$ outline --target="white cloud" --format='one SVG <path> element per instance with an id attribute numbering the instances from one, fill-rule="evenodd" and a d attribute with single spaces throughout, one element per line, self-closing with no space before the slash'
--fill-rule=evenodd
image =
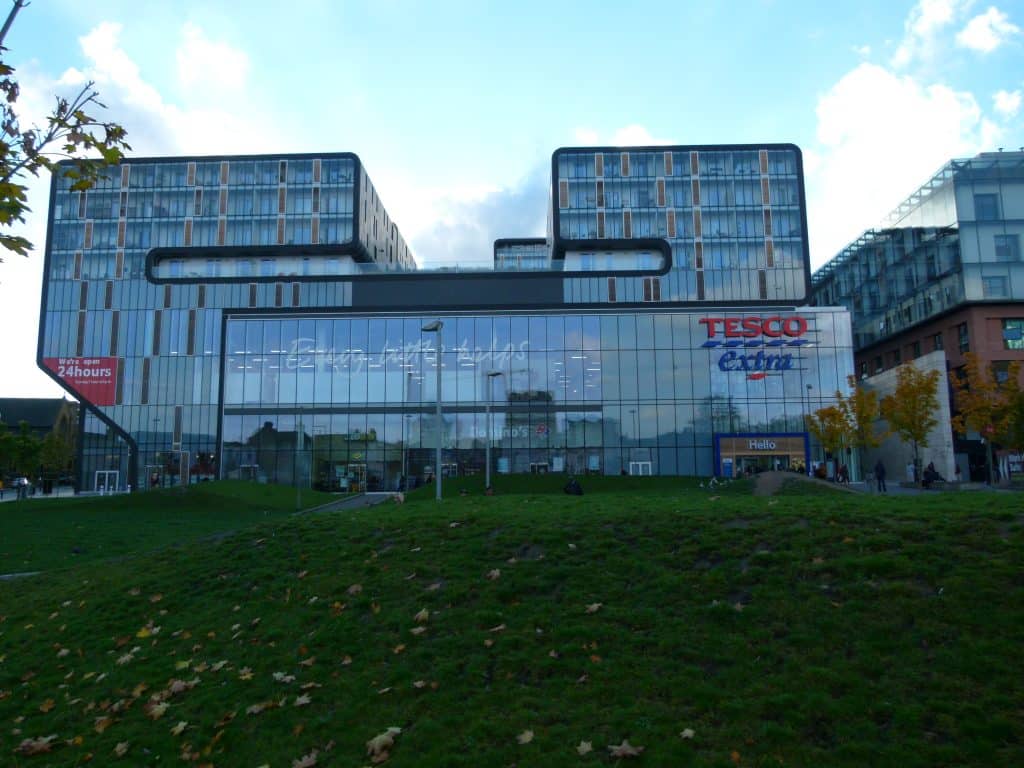
<path id="1" fill-rule="evenodd" d="M 1022 101 L 1022 94 L 1021 90 L 1016 90 L 1011 92 L 1004 90 L 1000 90 L 994 94 L 993 99 L 995 112 L 1004 118 L 1008 119 L 1014 117 L 1020 109 Z"/>
<path id="2" fill-rule="evenodd" d="M 872 50 L 870 45 L 866 45 L 860 46 L 853 46 L 851 50 L 860 56 L 865 58 L 870 56 Z"/>
<path id="3" fill-rule="evenodd" d="M 581 146 L 646 146 L 669 145 L 679 142 L 671 139 L 653 137 L 646 127 L 638 124 L 631 124 L 614 130 L 610 135 L 603 136 L 596 130 L 586 127 L 577 128 L 574 132 L 575 141 Z"/>
<path id="4" fill-rule="evenodd" d="M 892 59 L 893 66 L 900 68 L 908 66 L 915 60 L 928 60 L 934 56 L 938 37 L 945 27 L 952 23 L 956 15 L 969 4 L 971 0 L 920 0 L 909 13 L 904 25 L 904 35 Z"/>
<path id="5" fill-rule="evenodd" d="M 939 84 L 926 85 L 909 76 L 900 76 L 876 65 L 864 63 L 845 75 L 818 100 L 817 146 L 805 154 L 807 160 L 808 216 L 813 267 L 820 266 L 865 229 L 876 226 L 881 219 L 951 158 L 972 155 L 995 144 L 1000 129 L 984 116 L 974 96 Z"/>
<path id="6" fill-rule="evenodd" d="M 964 28 L 956 35 L 956 41 L 958 45 L 986 54 L 991 53 L 1013 36 L 1020 33 L 1020 27 L 1010 22 L 1008 15 L 991 5 L 984 13 L 972 18 Z"/>
<path id="7" fill-rule="evenodd" d="M 201 28 L 191 23 L 186 23 L 183 29 L 183 41 L 176 53 L 179 81 L 184 88 L 204 90 L 208 88 L 219 91 L 239 89 L 245 85 L 249 67 L 249 59 L 246 53 L 223 42 L 210 41 Z"/>

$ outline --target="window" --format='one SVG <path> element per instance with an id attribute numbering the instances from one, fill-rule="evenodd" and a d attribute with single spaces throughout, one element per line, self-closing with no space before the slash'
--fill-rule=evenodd
<path id="1" fill-rule="evenodd" d="M 916 359 L 921 356 L 922 352 L 922 347 L 920 341 L 916 341 L 912 343 L 912 357 Z"/>
<path id="2" fill-rule="evenodd" d="M 899 349 L 895 349 L 890 353 L 891 357 L 891 361 L 893 366 L 898 366 L 901 362 L 901 353 Z"/>
<path id="3" fill-rule="evenodd" d="M 962 323 L 957 326 L 958 348 L 960 353 L 963 354 L 970 350 L 968 328 L 967 323 Z"/>
<path id="4" fill-rule="evenodd" d="M 1003 298 L 1007 296 L 1007 278 L 1003 276 L 982 277 L 983 298 Z"/>
<path id="5" fill-rule="evenodd" d="M 866 362 L 861 362 L 859 368 L 860 378 L 866 378 L 868 374 L 868 368 Z"/>
<path id="6" fill-rule="evenodd" d="M 883 359 L 881 355 L 875 357 L 874 364 L 874 370 L 876 374 L 881 372 L 884 370 Z"/>
<path id="7" fill-rule="evenodd" d="M 1024 350 L 1024 318 L 1009 318 L 1002 321 L 1002 336 L 1005 349 Z"/>
<path id="8" fill-rule="evenodd" d="M 943 337 L 943 333 L 937 333 L 932 337 L 933 343 L 933 349 L 936 351 L 940 351 L 944 349 Z"/>
<path id="9" fill-rule="evenodd" d="M 996 261 L 1003 262 L 1015 262 L 1020 260 L 1019 240 L 1019 236 L 1015 234 L 1010 235 L 1006 234 L 994 235 L 995 255 Z"/>
<path id="10" fill-rule="evenodd" d="M 995 194 L 974 194 L 975 219 L 978 221 L 993 221 L 998 220 L 999 216 L 998 207 L 998 196 Z"/>
<path id="11" fill-rule="evenodd" d="M 1010 361 L 993 361 L 991 367 L 992 373 L 996 384 L 999 385 L 1005 384 L 1009 379 L 1009 369 Z"/>

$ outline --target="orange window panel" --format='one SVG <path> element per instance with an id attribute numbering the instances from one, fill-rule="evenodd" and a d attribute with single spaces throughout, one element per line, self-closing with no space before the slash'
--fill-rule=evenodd
<path id="1" fill-rule="evenodd" d="M 126 230 L 126 220 L 122 218 L 118 220 L 117 241 L 117 247 L 122 248 L 125 246 Z"/>
<path id="2" fill-rule="evenodd" d="M 284 244 L 285 232 L 285 220 L 283 216 L 279 216 L 277 223 L 277 244 Z"/>
<path id="3" fill-rule="evenodd" d="M 696 274 L 697 300 L 705 300 L 705 283 L 703 270 Z"/>
<path id="4" fill-rule="evenodd" d="M 186 218 L 184 221 L 184 246 L 192 246 L 192 225 L 193 223 L 191 218 Z"/>
<path id="5" fill-rule="evenodd" d="M 189 162 L 187 165 L 186 186 L 192 186 L 195 184 L 196 174 L 196 162 Z"/>
<path id="6" fill-rule="evenodd" d="M 569 206 L 569 189 L 567 180 L 559 180 L 559 209 L 567 209 Z"/>
<path id="7" fill-rule="evenodd" d="M 602 210 L 597 213 L 597 238 L 605 238 L 605 214 Z"/>
<path id="8" fill-rule="evenodd" d="M 703 269 L 703 253 L 702 242 L 695 242 L 695 269 Z"/>
<path id="9" fill-rule="evenodd" d="M 92 248 L 93 226 L 92 220 L 86 220 L 84 228 L 84 238 L 83 247 L 87 249 Z"/>
<path id="10" fill-rule="evenodd" d="M 691 183 L 691 193 L 692 205 L 697 206 L 701 205 L 700 194 L 700 189 L 699 180 L 695 178 Z"/>
<path id="11" fill-rule="evenodd" d="M 698 238 L 702 237 L 701 213 L 699 209 L 695 209 L 693 212 L 694 236 Z"/>
<path id="12" fill-rule="evenodd" d="M 657 207 L 664 207 L 666 203 L 666 192 L 665 181 L 662 177 L 656 180 L 656 187 Z"/>
<path id="13" fill-rule="evenodd" d="M 313 216 L 311 220 L 311 244 L 319 244 L 319 220 L 318 216 Z"/>
<path id="14" fill-rule="evenodd" d="M 764 215 L 764 232 L 766 237 L 771 236 L 772 234 L 772 222 L 771 213 L 770 209 L 765 209 L 763 213 Z"/>
<path id="15" fill-rule="evenodd" d="M 626 238 L 632 238 L 632 228 L 631 211 L 627 210 L 623 210 L 623 236 Z"/>
<path id="16" fill-rule="evenodd" d="M 124 258 L 124 250 L 117 250 L 115 258 L 115 277 L 120 280 L 123 276 Z"/>
<path id="17" fill-rule="evenodd" d="M 220 183 L 225 186 L 229 180 L 229 161 L 222 161 L 220 167 Z"/>
<path id="18" fill-rule="evenodd" d="M 767 205 L 770 203 L 770 196 L 769 179 L 766 177 L 762 177 L 761 184 L 762 204 Z"/>
<path id="19" fill-rule="evenodd" d="M 692 151 L 690 154 L 690 174 L 695 177 L 699 175 L 699 159 L 698 152 Z"/>
<path id="20" fill-rule="evenodd" d="M 766 238 L 765 247 L 766 263 L 767 267 L 774 267 L 774 253 L 773 242 L 771 238 Z"/>
<path id="21" fill-rule="evenodd" d="M 768 174 L 768 151 L 763 149 L 759 151 L 759 156 L 760 170 L 761 174 Z"/>
<path id="22" fill-rule="evenodd" d="M 595 176 L 602 177 L 604 173 L 604 157 L 603 153 L 597 153 L 595 156 Z"/>
<path id="23" fill-rule="evenodd" d="M 630 174 L 630 157 L 628 152 L 622 152 L 620 155 L 620 172 L 623 177 L 628 177 Z"/>
<path id="24" fill-rule="evenodd" d="M 604 181 L 598 180 L 596 183 L 596 203 L 597 207 L 601 208 L 605 206 L 605 190 Z"/>
<path id="25" fill-rule="evenodd" d="M 321 179 L 321 159 L 318 158 L 313 160 L 312 175 L 312 181 L 315 183 L 320 183 Z"/>
<path id="26" fill-rule="evenodd" d="M 676 223 L 676 211 L 673 209 L 668 209 L 666 213 L 667 225 L 667 233 L 669 237 L 673 238 L 677 236 Z"/>
<path id="27" fill-rule="evenodd" d="M 221 188 L 219 196 L 219 215 L 224 216 L 227 214 L 228 195 L 228 188 Z"/>
<path id="28" fill-rule="evenodd" d="M 130 165 L 122 165 L 121 170 L 121 186 L 126 189 L 129 185 L 130 179 Z"/>
<path id="29" fill-rule="evenodd" d="M 226 234 L 226 219 L 222 218 L 218 218 L 217 241 L 217 245 L 225 246 Z"/>

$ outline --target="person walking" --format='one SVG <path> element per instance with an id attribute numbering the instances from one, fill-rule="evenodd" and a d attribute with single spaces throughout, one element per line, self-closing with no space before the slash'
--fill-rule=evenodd
<path id="1" fill-rule="evenodd" d="M 886 477 L 886 469 L 881 459 L 878 459 L 874 468 L 874 472 L 876 479 L 878 492 L 882 493 L 886 493 L 887 489 L 885 481 Z"/>

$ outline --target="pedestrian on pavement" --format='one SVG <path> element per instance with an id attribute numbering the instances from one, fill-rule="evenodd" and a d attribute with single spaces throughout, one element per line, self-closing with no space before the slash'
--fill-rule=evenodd
<path id="1" fill-rule="evenodd" d="M 886 477 L 886 469 L 881 459 L 878 459 L 874 468 L 874 472 L 876 479 L 878 492 L 882 493 L 886 493 L 887 489 L 885 481 Z"/>

